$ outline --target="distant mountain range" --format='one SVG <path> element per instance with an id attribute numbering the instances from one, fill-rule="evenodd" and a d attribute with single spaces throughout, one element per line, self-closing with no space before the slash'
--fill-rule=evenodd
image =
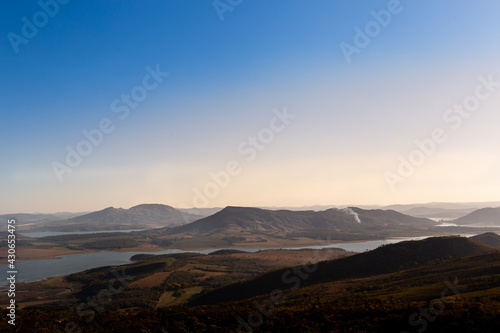
<path id="1" fill-rule="evenodd" d="M 462 202 L 458 203 L 450 202 L 437 202 L 414 204 L 398 204 L 383 206 L 383 209 L 392 209 L 401 212 L 407 211 L 414 208 L 421 207 L 434 208 L 438 208 L 448 210 L 455 210 L 470 209 L 474 210 L 482 208 L 500 206 L 500 201 L 496 201 L 494 202 Z"/>
<path id="2" fill-rule="evenodd" d="M 456 219 L 450 222 L 459 225 L 465 225 L 488 226 L 500 226 L 500 207 L 495 208 L 483 208 L 472 212 L 460 218 Z"/>
<path id="3" fill-rule="evenodd" d="M 416 217 L 421 217 L 430 218 L 438 220 L 442 219 L 447 221 L 459 218 L 479 209 L 487 207 L 493 207 L 500 206 L 500 202 L 484 202 L 462 203 L 453 203 L 433 202 L 435 203 L 417 204 L 401 204 L 386 206 L 382 208 L 395 210 L 404 214 Z"/>
<path id="4" fill-rule="evenodd" d="M 44 222 L 50 222 L 63 220 L 72 218 L 78 216 L 80 216 L 87 213 L 79 213 L 59 212 L 61 213 L 47 214 L 30 214 L 24 213 L 10 214 L 6 214 L 0 215 L 0 219 L 5 222 L 7 219 L 16 218 L 16 224 L 19 225 L 35 223 Z"/>
<path id="5" fill-rule="evenodd" d="M 438 220 L 447 220 L 459 218 L 468 214 L 475 210 L 474 208 L 455 209 L 451 209 L 427 207 L 415 207 L 408 210 L 401 211 L 405 214 L 416 217 L 423 217 L 430 218 Z"/>
<path id="6" fill-rule="evenodd" d="M 128 209 L 109 207 L 100 211 L 90 213 L 68 219 L 53 222 L 39 223 L 30 229 L 30 231 L 59 231 L 63 232 L 72 231 L 81 231 L 139 229 L 144 229 L 158 227 L 172 227 L 192 222 L 200 218 L 200 216 L 182 212 L 170 206 L 158 204 L 142 204 Z"/>
<path id="7" fill-rule="evenodd" d="M 176 209 L 170 206 L 158 204 L 143 204 L 127 209 L 110 207 L 99 211 L 85 214 L 79 213 L 33 214 L 11 214 L 1 215 L 4 219 L 16 217 L 20 226 L 25 230 L 36 231 L 90 231 L 136 229 L 144 229 L 158 227 L 166 227 L 171 228 L 167 233 L 172 235 L 185 233 L 198 236 L 224 233 L 233 235 L 239 232 L 250 234 L 266 233 L 274 236 L 307 237 L 315 237 L 320 233 L 326 231 L 356 235 L 374 235 L 383 236 L 383 231 L 389 229 L 423 229 L 435 227 L 436 223 L 425 217 L 432 217 L 435 221 L 441 216 L 449 222 L 459 225 L 482 226 L 500 226 L 500 208 L 482 208 L 475 210 L 469 206 L 474 204 L 456 204 L 432 203 L 427 206 L 411 205 L 394 205 L 386 207 L 395 209 L 364 209 L 355 207 L 331 208 L 322 211 L 308 210 L 273 210 L 258 208 L 241 207 Z M 481 206 L 486 203 L 474 203 Z M 342 236 L 340 239 L 350 239 Z"/>
<path id="8" fill-rule="evenodd" d="M 178 234 L 189 235 L 198 237 L 203 236 L 228 235 L 240 236 L 251 235 L 261 235 L 279 237 L 314 237 L 326 232 L 332 232 L 337 236 L 371 235 L 391 229 L 422 229 L 435 226 L 435 222 L 429 219 L 412 217 L 394 211 L 374 210 L 365 210 L 353 207 L 341 209 L 334 208 L 319 212 L 313 211 L 267 210 L 258 208 L 238 207 L 227 207 L 220 211 L 210 216 L 185 225 L 169 229 L 165 233 L 172 235 Z"/>

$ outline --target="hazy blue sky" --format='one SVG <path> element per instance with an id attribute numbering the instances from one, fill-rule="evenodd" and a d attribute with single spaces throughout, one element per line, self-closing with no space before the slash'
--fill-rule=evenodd
<path id="1" fill-rule="evenodd" d="M 292 0 L 148 1 L 44 0 L 0 3 L 1 39 L 0 79 L 1 161 L 0 197 L 2 213 L 27 212 L 90 211 L 112 206 L 125 208 L 142 203 L 161 203 L 179 207 L 240 205 L 253 206 L 332 204 L 383 204 L 440 201 L 491 201 L 499 199 L 500 87 L 500 3 L 496 1 L 320 1 Z"/>

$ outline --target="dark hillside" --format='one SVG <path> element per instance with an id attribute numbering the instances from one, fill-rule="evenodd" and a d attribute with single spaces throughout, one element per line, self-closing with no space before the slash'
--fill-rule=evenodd
<path id="1" fill-rule="evenodd" d="M 265 274 L 255 279 L 228 286 L 193 299 L 192 304 L 198 305 L 203 304 L 212 304 L 231 301 L 253 297 L 259 295 L 268 294 L 274 290 L 284 290 L 301 286 L 352 278 L 359 278 L 394 272 L 409 268 L 420 266 L 436 260 L 441 260 L 471 256 L 494 251 L 494 248 L 477 241 L 462 237 L 435 237 L 417 241 L 409 241 L 383 246 L 371 251 L 340 259 L 320 262 L 317 267 L 300 266 L 276 271 Z"/>
<path id="2" fill-rule="evenodd" d="M 489 232 L 471 237 L 471 239 L 473 239 L 479 241 L 488 245 L 496 248 L 500 248 L 500 235 L 497 234 L 492 232 Z"/>

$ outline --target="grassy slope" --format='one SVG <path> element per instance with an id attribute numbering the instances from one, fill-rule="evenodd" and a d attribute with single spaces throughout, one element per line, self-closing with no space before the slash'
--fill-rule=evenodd
<path id="1" fill-rule="evenodd" d="M 276 289 L 285 290 L 297 285 L 312 284 L 351 278 L 357 278 L 393 272 L 426 264 L 432 261 L 475 255 L 491 251 L 495 249 L 483 243 L 462 237 L 436 237 L 418 241 L 410 241 L 384 246 L 369 252 L 359 254 L 342 259 L 318 263 L 318 267 L 311 273 L 312 268 L 297 267 L 290 269 L 284 269 L 272 272 L 242 283 L 230 285 L 218 290 L 200 296 L 192 301 L 192 305 L 212 304 L 243 299 L 258 295 L 267 294 Z"/>
<path id="2" fill-rule="evenodd" d="M 414 332 L 425 327 L 425 332 L 497 332 L 500 325 L 500 291 L 500 253 L 492 252 L 463 258 L 450 259 L 392 273 L 360 278 L 352 278 L 334 282 L 324 282 L 284 292 L 280 302 L 273 304 L 269 295 L 228 303 L 197 307 L 171 307 L 152 310 L 131 309 L 127 311 L 103 311 L 95 313 L 96 317 L 88 323 L 74 312 L 65 309 L 43 310 L 34 308 L 18 311 L 18 319 L 24 321 L 25 329 L 18 332 L 30 332 L 31 327 L 46 328 L 48 332 L 63 332 L 66 322 L 75 321 L 86 332 L 234 332 L 239 326 L 238 318 L 247 323 L 253 318 L 253 332 Z M 447 301 L 442 309 L 437 307 L 439 313 L 428 312 L 431 304 L 445 295 Z M 459 286 L 456 294 L 447 288 L 447 281 Z M 1 316 L 0 329 L 7 328 L 5 316 Z M 425 314 L 410 321 L 411 316 L 420 311 Z M 186 289 L 186 293 L 193 291 L 191 287 Z"/>
<path id="3" fill-rule="evenodd" d="M 202 291 L 209 291 L 233 282 L 248 279 L 268 271 L 305 262 L 313 262 L 352 254 L 340 249 L 327 249 L 319 251 L 315 250 L 271 250 L 249 253 L 238 251 L 222 251 L 209 255 L 190 253 L 154 256 L 150 255 L 137 256 L 140 260 L 127 265 L 100 267 L 62 277 L 52 278 L 44 281 L 33 283 L 17 283 L 17 289 L 21 292 L 16 295 L 19 306 L 27 306 L 37 304 L 45 304 L 57 307 L 70 307 L 84 301 L 89 297 L 94 297 L 102 290 L 107 290 L 110 284 L 116 277 L 113 272 L 124 273 L 129 278 L 126 289 L 113 296 L 113 301 L 109 306 L 114 309 L 134 307 L 165 306 L 185 303 L 189 297 Z M 0 305 L 4 306 L 8 300 L 6 294 L 2 293 L 0 297 Z M 166 295 L 172 296 L 167 302 Z"/>

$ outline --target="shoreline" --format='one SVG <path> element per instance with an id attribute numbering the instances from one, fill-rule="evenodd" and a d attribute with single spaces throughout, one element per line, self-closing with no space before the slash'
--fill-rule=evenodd
<path id="1" fill-rule="evenodd" d="M 328 240 L 330 241 L 321 240 L 301 239 L 282 242 L 274 240 L 263 242 L 241 243 L 237 243 L 227 246 L 184 246 L 180 245 L 167 248 L 163 248 L 156 245 L 146 244 L 136 247 L 116 249 L 88 250 L 52 249 L 24 248 L 19 248 L 17 261 L 21 262 L 25 260 L 35 260 L 58 259 L 62 256 L 74 254 L 88 254 L 98 252 L 144 252 L 152 254 L 170 250 L 178 250 L 186 252 L 193 251 L 198 251 L 232 249 L 246 249 L 251 250 L 255 249 L 268 250 L 298 250 L 319 247 L 332 246 L 336 244 L 352 244 L 373 241 L 384 241 L 393 239 L 418 238 L 423 238 L 438 236 L 436 235 L 427 235 L 425 236 L 403 236 L 350 241 L 340 240 Z M 0 257 L 1 261 L 0 264 L 7 264 L 7 257 Z M 7 247 L 0 247 L 0 253 L 6 253 Z"/>
<path id="2" fill-rule="evenodd" d="M 305 237 L 300 237 L 292 240 L 286 239 L 268 237 L 262 242 L 248 242 L 234 243 L 230 245 L 213 245 L 206 242 L 202 242 L 203 237 L 199 238 L 200 242 L 198 244 L 191 239 L 187 239 L 187 243 L 181 242 L 166 248 L 151 244 L 143 244 L 139 246 L 126 248 L 94 249 L 73 250 L 65 248 L 51 248 L 53 249 L 30 247 L 26 248 L 20 247 L 17 248 L 17 261 L 21 262 L 25 260 L 37 260 L 58 259 L 62 256 L 74 254 L 89 254 L 97 252 L 141 252 L 153 254 L 160 252 L 171 250 L 177 250 L 187 252 L 226 249 L 232 249 L 251 250 L 260 249 L 264 250 L 312 248 L 330 246 L 335 247 L 334 244 L 351 244 L 375 241 L 385 241 L 403 239 L 420 239 L 430 237 L 438 237 L 455 234 L 455 235 L 468 236 L 473 233 L 458 233 L 433 230 L 429 230 L 424 234 L 418 232 L 412 235 L 397 234 L 382 238 L 351 240 L 333 240 L 313 239 Z M 7 256 L 0 255 L 0 264 L 7 264 Z M 7 253 L 8 247 L 0 247 L 0 253 Z"/>

